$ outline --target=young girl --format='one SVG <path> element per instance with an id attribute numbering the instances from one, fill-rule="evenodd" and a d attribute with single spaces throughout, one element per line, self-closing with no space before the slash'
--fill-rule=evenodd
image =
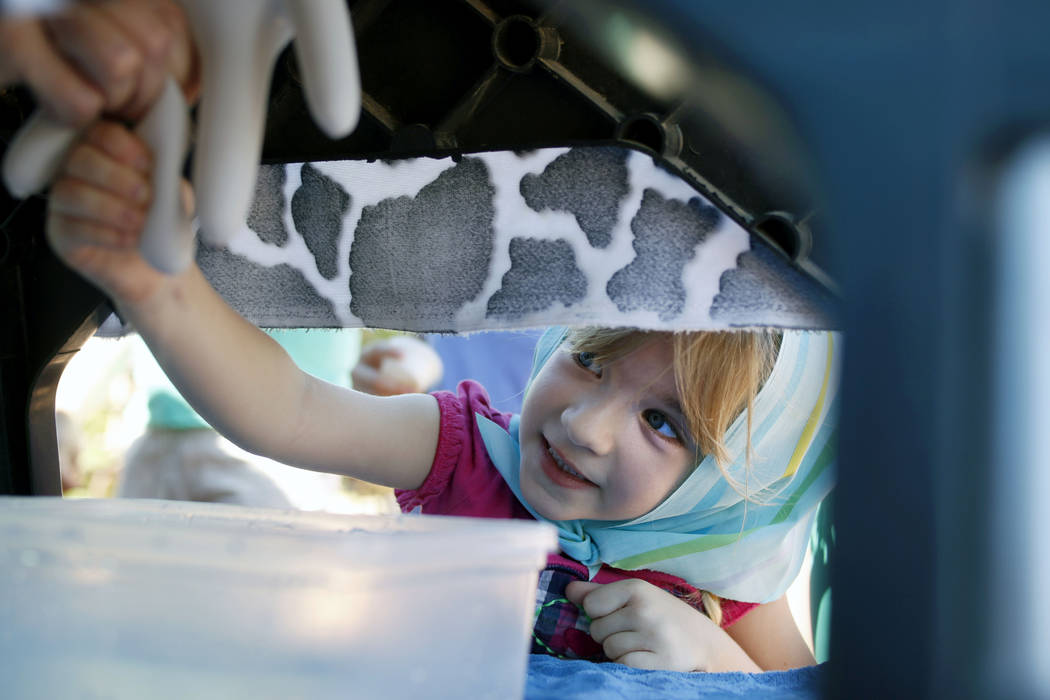
<path id="1" fill-rule="evenodd" d="M 785 668 L 814 663 L 781 596 L 798 571 L 814 508 L 830 485 L 833 373 L 831 338 L 827 335 L 786 333 L 777 348 L 777 337 L 763 333 L 651 333 L 596 330 L 548 332 L 540 342 L 520 419 L 491 409 L 482 387 L 465 381 L 457 393 L 376 397 L 327 384 L 300 371 L 279 345 L 227 307 L 195 267 L 172 277 L 157 272 L 140 257 L 137 246 L 148 200 L 148 152 L 145 145 L 119 124 L 102 122 L 85 131 L 52 190 L 47 227 L 50 244 L 69 265 L 104 290 L 145 339 L 173 382 L 211 425 L 244 448 L 288 464 L 347 475 L 395 487 L 403 510 L 443 514 L 546 519 L 558 525 L 562 550 L 541 577 L 533 650 L 574 657 L 608 659 L 640 668 L 719 671 Z"/>

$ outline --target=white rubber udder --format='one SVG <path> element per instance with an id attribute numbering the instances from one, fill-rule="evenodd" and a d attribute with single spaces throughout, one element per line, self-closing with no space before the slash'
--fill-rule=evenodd
<path id="1" fill-rule="evenodd" d="M 203 83 L 193 180 L 203 235 L 212 244 L 223 245 L 245 225 L 252 198 L 261 153 L 267 94 L 275 59 L 294 36 L 307 99 L 313 118 L 329 136 L 340 139 L 356 127 L 362 98 L 351 22 L 344 0 L 182 0 L 201 52 Z M 187 107 L 176 84 L 170 79 L 161 96 L 137 129 L 154 151 L 153 200 L 143 237 L 143 255 L 157 270 L 176 273 L 191 263 L 194 253 L 192 225 L 180 207 L 179 180 L 188 141 Z M 79 131 L 51 121 L 38 112 L 23 126 L 9 148 L 3 164 L 3 178 L 10 193 L 21 198 L 42 190 L 52 181 Z"/>

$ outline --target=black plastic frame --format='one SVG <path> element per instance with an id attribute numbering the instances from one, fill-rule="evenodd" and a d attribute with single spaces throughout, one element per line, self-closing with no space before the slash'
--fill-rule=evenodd
<path id="1" fill-rule="evenodd" d="M 816 274 L 830 272 L 841 288 L 846 348 L 836 521 L 838 533 L 830 694 L 837 697 L 977 697 L 997 694 L 977 684 L 982 665 L 982 615 L 994 614 L 994 591 L 984 590 L 987 547 L 980 546 L 982 487 L 996 476 L 987 434 L 994 238 L 987 222 L 969 206 L 987 191 L 985 178 L 1013 138 L 1050 119 L 1050 5 L 1040 0 L 828 2 L 579 1 L 534 7 L 511 1 L 361 0 L 352 4 L 361 39 L 364 69 L 376 63 L 370 51 L 388 50 L 391 68 L 444 67 L 443 81 L 463 78 L 459 55 L 490 58 L 457 94 L 444 83 L 414 113 L 382 100 L 366 72 L 366 119 L 353 137 L 332 145 L 310 126 L 289 64 L 275 78 L 266 154 L 270 160 L 397 156 L 614 139 L 625 119 L 643 118 L 649 127 L 673 120 L 683 129 L 683 154 L 695 153 L 695 162 L 672 163 L 749 227 L 770 218 L 807 227 L 810 255 L 796 264 Z M 59 352 L 73 350 L 101 301 L 38 246 L 40 222 L 21 212 L 4 229 L 6 255 L 0 265 L 0 388 L 3 392 L 0 491 L 38 493 L 30 479 L 26 413 L 32 386 L 43 397 L 57 372 L 45 370 Z M 694 71 L 686 82 L 692 100 L 653 97 L 616 77 L 605 57 L 617 54 L 598 29 L 616 11 L 653 30 Z M 491 43 L 454 36 L 463 51 L 456 55 L 440 42 L 451 26 L 490 31 L 501 19 L 519 15 L 554 27 L 565 41 L 553 62 L 580 78 L 584 88 L 537 56 L 530 71 L 509 70 L 491 56 Z M 759 124 L 734 123 L 733 115 L 754 113 L 755 104 L 776 106 Z M 401 11 L 438 20 L 393 20 Z"/>

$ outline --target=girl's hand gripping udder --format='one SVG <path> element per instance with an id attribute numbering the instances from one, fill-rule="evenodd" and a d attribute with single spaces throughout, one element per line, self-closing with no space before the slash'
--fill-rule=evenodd
<path id="1" fill-rule="evenodd" d="M 150 182 L 151 152 L 141 139 L 117 122 L 102 120 L 89 127 L 70 151 L 51 190 L 46 225 L 47 238 L 57 255 L 74 270 L 102 289 L 119 304 L 135 304 L 150 298 L 167 277 L 146 263 L 140 252 L 140 241 L 151 197 Z M 192 192 L 184 181 L 183 205 L 188 211 L 192 206 Z"/>
<path id="2" fill-rule="evenodd" d="M 757 672 L 761 670 L 728 635 L 706 616 L 671 594 L 641 579 L 627 579 L 607 584 L 599 584 L 579 581 L 570 583 L 566 589 L 566 597 L 581 608 L 591 618 L 590 633 L 612 661 L 636 668 L 655 670 L 720 672 L 729 671 Z"/>
<path id="3" fill-rule="evenodd" d="M 104 121 L 90 127 L 72 149 L 51 192 L 47 221 L 47 237 L 60 259 L 108 294 L 145 340 L 164 371 L 197 412 L 217 430 L 244 449 L 287 464 L 359 478 L 399 488 L 417 488 L 428 474 L 437 444 L 440 421 L 436 401 L 431 396 L 408 396 L 379 399 L 324 382 L 300 370 L 278 343 L 236 313 L 209 284 L 196 264 L 172 276 L 158 271 L 140 253 L 140 241 L 150 201 L 149 181 L 150 161 L 147 145 L 121 125 Z"/>

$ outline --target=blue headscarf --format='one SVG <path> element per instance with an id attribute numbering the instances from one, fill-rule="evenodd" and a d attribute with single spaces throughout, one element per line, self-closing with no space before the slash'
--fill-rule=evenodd
<path id="1" fill-rule="evenodd" d="M 654 569 L 681 577 L 696 587 L 730 599 L 762 603 L 778 599 L 793 581 L 802 564 L 816 508 L 834 482 L 839 338 L 833 333 L 786 331 L 772 372 L 754 400 L 752 423 L 750 470 L 747 463 L 747 415 L 740 414 L 726 432 L 725 441 L 730 457 L 727 473 L 746 488 L 742 494 L 726 480 L 712 455 L 705 456 L 684 483 L 649 513 L 629 521 L 547 521 L 524 500 L 520 487 L 519 416 L 512 418 L 509 431 L 479 415 L 475 416 L 489 455 L 514 494 L 537 519 L 556 525 L 562 552 L 586 565 L 593 576 L 603 563 L 622 569 Z M 567 329 L 553 327 L 539 340 L 533 362 L 532 379 L 565 341 Z"/>

